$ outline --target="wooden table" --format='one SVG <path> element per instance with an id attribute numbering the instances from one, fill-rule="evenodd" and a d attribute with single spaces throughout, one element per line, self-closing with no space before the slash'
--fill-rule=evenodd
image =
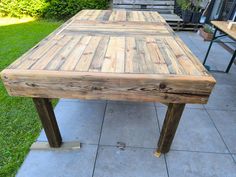
<path id="1" fill-rule="evenodd" d="M 162 17 L 157 12 L 150 12 L 114 10 L 83 10 L 67 22 L 56 31 L 37 45 L 16 61 L 1 73 L 2 79 L 8 92 L 12 96 L 32 97 L 37 109 L 51 147 L 60 147 L 62 140 L 60 133 L 49 98 L 101 99 L 108 100 L 120 100 L 150 102 L 159 102 L 168 104 L 168 109 L 158 144 L 157 153 L 166 153 L 169 151 L 173 138 L 186 103 L 199 103 L 203 104 L 207 103 L 210 94 L 215 84 L 215 80 L 208 72 L 182 41 L 175 34 Z"/>
<path id="2" fill-rule="evenodd" d="M 219 42 L 219 40 L 222 36 L 223 37 L 227 36 L 235 41 L 236 39 L 236 30 L 231 30 L 227 28 L 227 27 L 229 23 L 230 22 L 224 21 L 212 21 L 210 22 L 214 25 L 215 29 L 213 36 L 213 39 L 212 39 L 207 52 L 204 60 L 203 62 L 204 66 L 206 62 L 210 51 L 213 43 L 215 42 Z M 236 49 L 235 49 L 229 63 L 225 72 L 228 73 L 236 57 Z M 217 36 L 217 32 L 219 31 L 224 34 L 221 34 Z M 227 43 L 226 41 L 225 43 Z"/>

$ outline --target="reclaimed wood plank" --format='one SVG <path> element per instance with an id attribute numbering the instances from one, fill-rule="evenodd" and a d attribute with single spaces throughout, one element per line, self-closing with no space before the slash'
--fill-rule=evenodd
<path id="1" fill-rule="evenodd" d="M 100 37 L 94 36 L 96 37 L 92 37 L 89 44 L 87 46 L 80 58 L 75 68 L 75 71 L 88 71 L 89 68 L 91 64 L 93 58 L 96 51 L 96 49 L 101 39 L 101 37 Z"/>
<path id="2" fill-rule="evenodd" d="M 68 44 L 64 46 L 64 50 L 60 52 L 57 56 L 55 56 L 53 60 L 47 65 L 46 69 L 51 70 L 58 70 L 62 65 L 65 61 L 74 48 L 78 43 L 80 41 L 81 37 L 75 37 L 77 38 L 73 38 Z"/>
<path id="3" fill-rule="evenodd" d="M 201 75 L 201 73 L 200 73 L 192 62 L 182 49 L 178 44 L 173 38 L 165 38 L 165 42 L 166 41 L 168 45 L 172 50 L 175 55 L 176 59 L 184 69 L 186 73 L 186 74 L 191 75 Z"/>
<path id="4" fill-rule="evenodd" d="M 57 55 L 59 51 L 63 50 L 64 44 L 67 44 L 71 39 L 71 37 L 70 36 L 66 36 L 64 37 L 55 44 L 49 51 L 45 53 L 43 57 L 39 58 L 31 67 L 30 65 L 30 69 L 36 69 L 36 68 L 40 70 L 41 69 L 42 69 L 46 68 L 49 62 Z"/>
<path id="5" fill-rule="evenodd" d="M 63 64 L 59 69 L 62 70 L 74 70 L 75 67 L 79 59 L 83 53 L 89 42 L 91 38 L 91 36 L 83 36 L 78 44 L 75 48 L 67 58 Z"/>
<path id="6" fill-rule="evenodd" d="M 61 97 L 66 98 L 100 99 L 99 97 L 103 95 L 101 99 L 104 98 L 111 100 L 111 99 L 126 100 L 131 99 L 134 101 L 152 101 L 156 100 L 165 103 L 206 103 L 210 93 L 216 81 L 210 77 L 204 77 L 194 76 L 190 77 L 171 75 L 167 75 L 145 74 L 147 75 L 133 74 L 103 73 L 81 72 L 72 72 L 48 71 L 42 72 L 27 70 L 4 70 L 2 74 L 2 79 L 4 82 L 9 94 L 13 96 L 23 96 L 53 98 Z"/>
<path id="7" fill-rule="evenodd" d="M 168 69 L 167 65 L 162 55 L 161 56 L 161 51 L 160 51 L 155 39 L 150 37 L 146 37 L 147 47 L 149 51 L 151 59 L 152 60 L 155 73 L 159 73 L 168 74 L 170 73 Z"/>
<path id="8" fill-rule="evenodd" d="M 94 59 L 93 57 L 92 62 L 90 66 L 89 71 L 96 72 L 102 71 L 101 70 L 104 59 L 107 49 L 109 41 L 109 37 L 103 37 L 100 41 L 100 43 L 99 43 L 94 55 Z"/>
<path id="9" fill-rule="evenodd" d="M 185 74 L 185 73 L 184 69 L 180 66 L 176 59 L 176 58 L 173 53 L 166 44 L 164 40 L 162 39 L 156 39 L 157 44 L 160 51 L 160 54 L 165 61 L 165 62 L 167 65 L 168 69 L 171 75 L 172 74 Z"/>
<path id="10" fill-rule="evenodd" d="M 136 55 L 137 55 L 136 52 L 136 47 L 135 38 L 131 37 L 126 37 L 126 55 L 125 53 L 126 59 L 125 72 L 129 73 L 133 73 L 134 69 L 134 65 L 133 60 Z"/>
<path id="11" fill-rule="evenodd" d="M 102 66 L 102 72 L 123 72 L 124 70 L 124 58 L 125 42 L 125 38 L 123 37 L 110 37 L 110 39 L 109 43 L 105 57 L 104 62 Z"/>

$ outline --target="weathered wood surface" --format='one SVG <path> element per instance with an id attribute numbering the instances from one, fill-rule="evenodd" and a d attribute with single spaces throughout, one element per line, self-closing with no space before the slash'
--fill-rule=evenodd
<path id="1" fill-rule="evenodd" d="M 217 28 L 227 34 L 231 37 L 236 40 L 236 31 L 235 29 L 231 29 L 231 30 L 227 28 L 229 23 L 230 22 L 224 21 L 211 21 L 212 24 Z"/>
<path id="2" fill-rule="evenodd" d="M 161 13 L 173 13 L 175 2 L 174 0 L 113 0 L 113 8 L 117 8 L 117 9 L 121 8 L 125 9 L 129 9 L 136 10 L 134 9 L 141 10 L 153 10 L 157 11 Z"/>
<path id="3" fill-rule="evenodd" d="M 122 100 L 145 101 L 159 101 L 165 103 L 206 103 L 213 87 L 215 83 L 214 79 L 191 52 L 185 44 L 178 38 L 160 15 L 155 12 L 129 11 L 119 10 L 83 10 L 66 23 L 66 24 L 32 49 L 20 58 L 1 73 L 3 81 L 10 95 L 15 96 L 44 97 L 42 98 L 71 98 L 94 99 Z"/>
<path id="4" fill-rule="evenodd" d="M 54 113 L 53 108 L 50 101 L 46 98 L 34 98 L 33 100 L 35 104 L 35 106 L 38 112 L 38 114 L 40 118 L 50 146 L 53 147 L 60 147 L 62 142 L 62 138 L 58 127 L 56 119 Z"/>
<path id="5" fill-rule="evenodd" d="M 170 148 L 176 132 L 177 128 L 183 112 L 184 110 L 185 104 L 169 104 L 165 119 L 163 124 L 160 136 L 158 143 L 157 153 L 165 153 L 169 152 Z"/>

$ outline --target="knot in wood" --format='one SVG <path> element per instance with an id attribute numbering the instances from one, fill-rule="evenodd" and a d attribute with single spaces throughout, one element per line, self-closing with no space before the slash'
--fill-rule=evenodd
<path id="1" fill-rule="evenodd" d="M 101 87 L 93 86 L 92 85 L 92 90 L 102 90 L 102 88 Z"/>
<path id="2" fill-rule="evenodd" d="M 161 89 L 165 89 L 166 87 L 166 85 L 162 83 L 159 85 L 160 90 Z"/>

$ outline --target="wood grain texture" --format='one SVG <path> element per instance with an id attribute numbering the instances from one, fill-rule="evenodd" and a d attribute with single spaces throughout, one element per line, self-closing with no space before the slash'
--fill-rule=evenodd
<path id="1" fill-rule="evenodd" d="M 163 125 L 158 143 L 157 153 L 165 153 L 169 152 L 171 145 L 173 140 L 179 123 L 183 112 L 184 110 L 185 104 L 169 104 L 165 119 Z"/>
<path id="2" fill-rule="evenodd" d="M 60 147 L 61 143 L 62 143 L 62 139 L 57 123 L 54 113 L 53 108 L 49 99 L 45 98 L 34 98 L 33 100 L 35 104 L 35 106 L 38 112 L 38 114 L 40 118 L 49 143 L 51 147 Z"/>
<path id="3" fill-rule="evenodd" d="M 53 98 L 59 98 L 63 97 L 70 98 L 97 99 L 109 99 L 145 101 L 159 101 L 165 103 L 206 103 L 213 87 L 215 83 L 214 79 L 202 65 L 183 42 L 178 38 L 160 15 L 156 12 L 129 11 L 119 10 L 83 10 L 76 15 L 48 37 L 29 51 L 6 69 L 1 72 L 2 79 L 10 95 L 15 96 L 23 96 Z"/>
<path id="4" fill-rule="evenodd" d="M 236 40 L 236 31 L 235 29 L 231 29 L 231 30 L 227 28 L 227 27 L 229 23 L 230 22 L 224 21 L 212 21 L 210 22 L 220 30 L 227 34 L 231 37 Z"/>

